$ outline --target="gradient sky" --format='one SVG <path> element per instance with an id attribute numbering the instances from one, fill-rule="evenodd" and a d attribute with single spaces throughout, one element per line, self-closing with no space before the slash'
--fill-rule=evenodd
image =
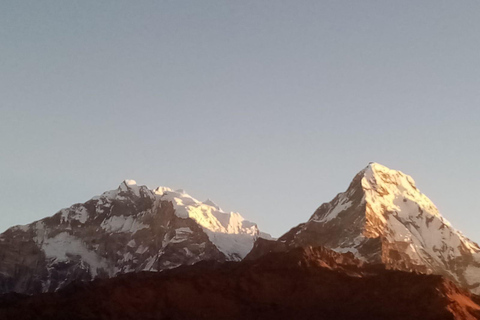
<path id="1" fill-rule="evenodd" d="M 473 240 L 480 242 L 480 145 L 480 1 L 256 1 L 0 1 L 0 229 L 37 220 L 110 189 L 114 189 L 126 178 L 151 187 L 162 185 L 183 189 L 200 200 L 210 198 L 227 210 L 237 211 L 276 237 L 309 218 L 316 208 L 346 189 L 354 175 L 372 160 L 411 175 L 449 221 Z"/>

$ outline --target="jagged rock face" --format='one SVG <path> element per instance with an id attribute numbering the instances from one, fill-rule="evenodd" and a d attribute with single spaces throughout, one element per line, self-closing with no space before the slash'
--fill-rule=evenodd
<path id="1" fill-rule="evenodd" d="M 360 259 L 373 263 L 384 263 L 388 268 L 444 275 L 462 287 L 470 290 L 475 293 L 480 293 L 480 247 L 454 229 L 448 221 L 442 217 L 432 202 L 416 188 L 414 180 L 401 172 L 389 169 L 373 162 L 355 177 L 346 192 L 338 194 L 332 201 L 321 205 L 307 222 L 292 229 L 275 242 L 258 240 L 248 258 L 257 257 L 268 251 L 280 251 L 292 247 L 311 245 L 321 245 L 339 252 L 351 252 Z"/>
<path id="2" fill-rule="evenodd" d="M 62 210 L 52 216 L 25 226 L 17 226 L 9 229 L 0 236 L 0 292 L 38 293 L 56 291 L 74 280 L 91 280 L 95 278 L 108 278 L 123 273 L 143 271 L 158 271 L 184 265 L 189 265 L 202 260 L 226 261 L 242 259 L 252 247 L 254 240 L 261 235 L 255 224 L 245 220 L 237 213 L 225 213 L 211 201 L 203 204 L 182 191 L 176 191 L 166 188 L 149 189 L 127 180 L 120 185 L 118 189 L 107 192 L 82 204 L 77 204 Z"/>

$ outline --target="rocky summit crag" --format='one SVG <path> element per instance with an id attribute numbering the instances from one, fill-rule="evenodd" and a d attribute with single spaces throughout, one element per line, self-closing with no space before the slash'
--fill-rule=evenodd
<path id="1" fill-rule="evenodd" d="M 269 237 L 267 234 L 261 233 L 255 224 L 243 219 L 239 213 L 226 213 L 210 200 L 203 203 L 191 197 L 182 190 L 175 191 L 164 187 L 151 190 L 144 186 L 137 186 L 134 180 L 126 180 L 116 190 L 108 191 L 82 204 L 76 204 L 59 212 L 52 216 L 27 225 L 12 227 L 0 235 L 0 293 L 13 292 L 32 294 L 42 292 L 54 292 L 75 280 L 88 281 L 97 278 L 109 278 L 124 273 L 144 271 L 157 271 L 174 268 L 180 265 L 189 265 L 202 260 L 229 261 L 241 260 L 251 249 L 255 240 L 260 236 Z"/>
<path id="2" fill-rule="evenodd" d="M 451 226 L 449 222 L 443 218 L 433 203 L 418 190 L 413 179 L 399 171 L 389 169 L 377 163 L 371 163 L 363 170 L 357 174 L 346 191 L 337 195 L 331 202 L 322 204 L 314 213 L 308 221 L 292 229 L 275 241 L 258 239 L 247 259 L 253 259 L 272 251 L 284 251 L 291 247 L 324 246 L 338 252 L 352 252 L 357 258 L 370 263 L 381 263 L 392 269 L 442 275 L 451 280 L 458 285 L 476 294 L 480 294 L 480 247 Z"/>

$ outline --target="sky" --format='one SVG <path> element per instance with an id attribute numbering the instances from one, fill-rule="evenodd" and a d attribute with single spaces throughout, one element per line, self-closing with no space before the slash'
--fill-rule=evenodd
<path id="1" fill-rule="evenodd" d="M 125 179 L 133 179 L 143 186 L 181 188 L 200 201 L 210 198 L 226 210 L 238 212 L 276 237 L 309 218 L 317 207 L 346 189 L 356 173 L 373 161 L 413 176 L 420 190 L 430 198 L 452 225 L 476 242 L 480 242 L 480 146 L 480 1 L 369 1 L 278 1 L 11 1 L 0 2 L 0 229 L 28 223 L 117 187 Z"/>

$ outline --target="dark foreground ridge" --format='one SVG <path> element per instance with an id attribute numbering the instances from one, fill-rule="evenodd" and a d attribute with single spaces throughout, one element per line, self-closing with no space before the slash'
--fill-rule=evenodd
<path id="1" fill-rule="evenodd" d="M 419 274 L 385 269 L 380 265 L 366 265 L 355 259 L 352 254 L 340 254 L 321 247 L 294 248 L 286 252 L 270 253 L 256 260 L 220 263 L 203 261 L 191 266 L 184 266 L 160 273 L 154 272 L 130 273 L 113 278 L 81 283 L 73 283 L 55 293 L 47 293 L 30 296 L 8 294 L 0 298 L 0 319 L 70 319 L 246 319 L 426 319 L 480 319 L 480 298 L 460 289 L 450 281 L 440 276 Z"/>

